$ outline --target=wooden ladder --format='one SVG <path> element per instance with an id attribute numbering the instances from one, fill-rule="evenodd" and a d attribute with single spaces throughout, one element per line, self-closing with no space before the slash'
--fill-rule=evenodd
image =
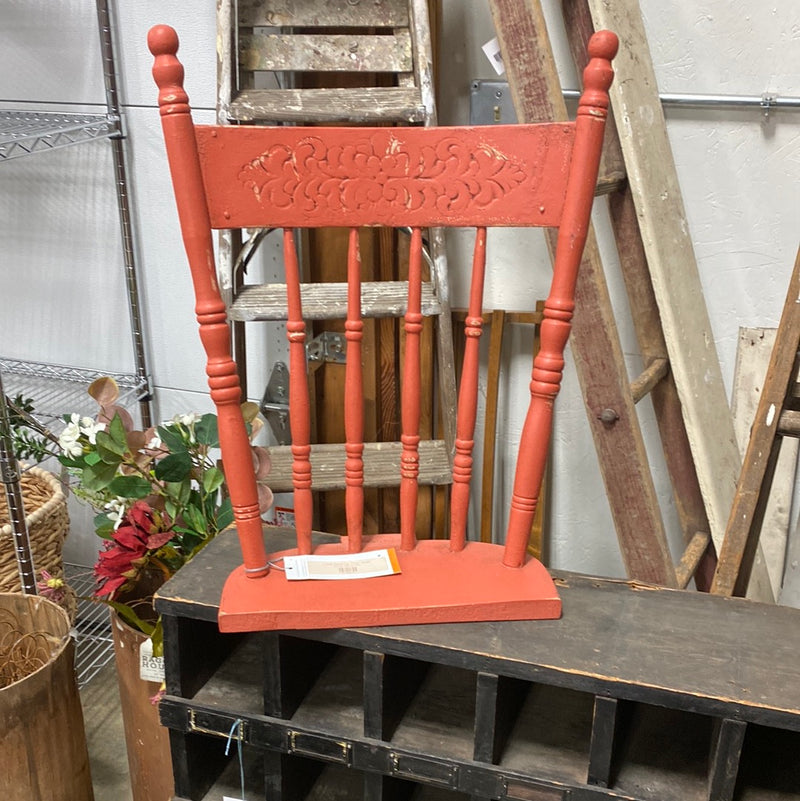
<path id="1" fill-rule="evenodd" d="M 431 38 L 427 0 L 386 0 L 380 3 L 353 3 L 346 0 L 306 0 L 290 4 L 265 0 L 218 0 L 218 123 L 223 124 L 337 124 L 437 125 L 433 92 Z M 423 314 L 432 319 L 435 344 L 440 436 L 420 443 L 422 482 L 432 485 L 448 483 L 455 437 L 456 396 L 452 330 L 443 232 L 432 228 L 428 242 L 429 279 L 423 284 Z M 245 365 L 243 322 L 287 319 L 286 284 L 243 284 L 241 271 L 255 238 L 242 245 L 229 235 L 222 237 L 220 251 L 220 283 L 234 329 L 234 342 L 237 364 Z M 396 322 L 405 312 L 408 284 L 386 267 L 395 246 L 383 236 L 377 245 L 372 273 L 361 286 L 364 318 L 375 318 L 380 348 L 394 352 L 398 347 Z M 303 316 L 312 321 L 337 320 L 344 323 L 347 283 L 338 280 L 321 283 L 305 282 L 301 285 Z M 365 459 L 368 486 L 384 487 L 397 485 L 399 442 L 368 443 Z M 332 444 L 315 448 L 313 489 L 334 490 L 344 488 L 344 445 Z M 292 490 L 290 446 L 273 446 L 270 485 L 275 492 Z M 378 391 L 387 393 L 387 400 L 378 399 L 379 422 L 397 420 L 395 377 L 378 375 Z"/>
<path id="2" fill-rule="evenodd" d="M 587 62 L 586 43 L 594 27 L 613 30 L 623 43 L 614 64 L 616 77 L 610 92 L 614 114 L 626 120 L 622 137 L 607 127 L 605 165 L 597 190 L 608 193 L 608 206 L 644 367 L 641 375 L 629 382 L 596 238 L 590 233 L 579 278 L 572 338 L 572 349 L 624 563 L 629 577 L 669 586 L 685 586 L 694 575 L 698 589 L 710 590 L 714 567 L 714 547 L 719 552 L 741 462 L 688 230 L 639 7 L 637 0 L 623 0 L 610 4 L 594 0 L 563 0 L 563 15 L 572 53 L 579 69 Z M 489 0 L 518 118 L 525 122 L 567 118 L 567 110 L 539 0 Z M 677 567 L 672 559 L 635 405 L 649 393 L 653 405 L 685 546 Z M 773 599 L 765 569 L 754 580 L 754 596 L 767 601 Z"/>
<path id="3" fill-rule="evenodd" d="M 758 543 L 783 439 L 787 436 L 800 437 L 800 393 L 797 382 L 800 371 L 800 303 L 800 250 L 798 252 L 750 435 L 711 590 L 714 594 L 742 596 L 746 593 L 755 561 Z"/>

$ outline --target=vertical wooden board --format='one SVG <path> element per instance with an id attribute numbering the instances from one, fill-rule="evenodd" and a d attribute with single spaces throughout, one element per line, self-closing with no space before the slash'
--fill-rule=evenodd
<path id="1" fill-rule="evenodd" d="M 758 328 L 740 328 L 733 390 L 732 409 L 735 431 L 740 452 L 744 455 L 764 381 L 770 356 L 776 337 L 776 329 Z M 773 594 L 778 598 L 783 577 L 793 489 L 797 466 L 798 444 L 796 439 L 787 437 L 783 440 L 768 505 L 761 531 L 760 540 Z"/>
<path id="2" fill-rule="evenodd" d="M 615 30 L 623 45 L 614 61 L 616 76 L 610 92 L 615 119 L 660 313 L 671 365 L 683 409 L 683 414 L 715 546 L 720 551 L 741 465 L 731 417 L 680 190 L 638 0 L 618 0 L 613 4 L 602 0 L 588 0 L 595 27 Z M 752 597 L 772 601 L 765 565 L 753 573 Z"/>
<path id="3" fill-rule="evenodd" d="M 668 354 L 629 183 L 625 180 L 618 190 L 608 196 L 609 214 L 628 297 L 628 303 L 643 362 L 647 366 L 657 359 L 668 359 Z M 684 425 L 680 401 L 672 374 L 668 374 L 652 388 L 650 394 L 661 439 L 662 449 L 672 485 L 674 503 L 685 542 L 690 543 L 697 532 L 709 532 L 710 528 L 689 442 Z M 594 28 L 587 0 L 562 0 L 563 14 L 571 51 L 577 67 L 582 70 L 588 62 L 587 44 Z M 624 175 L 625 165 L 616 129 L 611 120 L 612 112 L 607 126 L 601 175 Z M 698 589 L 706 590 L 710 587 L 716 562 L 713 548 L 707 551 L 694 575 Z"/>
<path id="4" fill-rule="evenodd" d="M 628 576 L 668 586 L 676 586 L 675 574 L 641 432 L 625 374 L 624 359 L 594 232 L 590 228 L 577 286 L 575 315 L 571 337 L 572 348 L 626 570 Z M 540 4 L 535 0 L 489 0 L 501 47 L 518 119 L 527 122 L 567 119 L 567 112 Z M 616 422 L 607 425 L 600 420 L 601 413 L 610 407 L 618 414 Z"/>

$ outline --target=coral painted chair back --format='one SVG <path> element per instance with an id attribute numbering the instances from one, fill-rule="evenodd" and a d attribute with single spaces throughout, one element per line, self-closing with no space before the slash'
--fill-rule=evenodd
<path id="1" fill-rule="evenodd" d="M 606 120 L 616 36 L 606 31 L 594 35 L 575 123 L 449 128 L 339 128 L 194 126 L 177 54 L 178 38 L 170 27 L 156 26 L 149 35 L 163 129 L 182 230 L 196 294 L 196 313 L 205 350 L 211 396 L 218 410 L 221 446 L 244 562 L 225 588 L 220 623 L 226 629 L 311 627 L 510 617 L 555 617 L 561 606 L 546 570 L 526 559 L 526 545 L 546 461 L 554 400 L 558 392 L 574 303 L 574 288 L 590 218 Z M 277 558 L 266 554 L 247 434 L 240 412 L 240 388 L 230 350 L 226 311 L 216 281 L 212 228 L 282 227 L 287 290 L 294 498 L 298 553 L 312 552 L 311 427 L 305 351 L 306 338 L 294 229 L 331 226 L 349 228 L 346 390 L 346 513 L 348 532 L 343 549 L 354 552 L 395 544 L 404 578 L 392 576 L 364 591 L 371 579 L 348 582 L 291 582 L 268 568 Z M 533 366 L 530 406 L 522 433 L 505 546 L 467 542 L 466 529 L 478 387 L 479 353 L 487 228 L 499 226 L 559 227 L 551 292 L 545 306 L 540 349 Z M 449 540 L 414 542 L 419 462 L 421 289 L 424 228 L 458 226 L 476 229 L 464 360 L 458 405 Z M 411 228 L 402 393 L 401 528 L 399 535 L 362 538 L 363 501 L 362 324 L 358 229 L 367 225 Z M 516 580 L 527 595 L 520 599 L 505 597 Z M 263 588 L 281 583 L 267 600 Z"/>

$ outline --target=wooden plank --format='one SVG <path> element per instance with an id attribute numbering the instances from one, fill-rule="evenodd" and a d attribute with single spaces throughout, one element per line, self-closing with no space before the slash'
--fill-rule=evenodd
<path id="1" fill-rule="evenodd" d="M 240 25 L 247 27 L 280 27 L 284 26 L 303 27 L 403 27 L 409 24 L 408 0 L 383 0 L 379 2 L 355 3 L 350 0 L 274 0 L 267 2 L 263 0 L 237 0 L 238 4 Z"/>
<path id="2" fill-rule="evenodd" d="M 608 207 L 632 318 L 643 361 L 647 366 L 668 361 L 668 353 L 630 187 L 626 181 L 609 196 Z M 672 485 L 674 503 L 684 540 L 688 544 L 696 532 L 710 530 L 691 450 L 683 419 L 681 403 L 670 371 L 649 389 L 661 440 L 663 454 Z M 569 43 L 576 65 L 582 69 L 588 61 L 587 44 L 594 27 L 586 0 L 565 0 L 562 5 Z M 624 160 L 615 126 L 610 124 L 606 128 L 605 158 L 607 171 L 613 173 L 625 170 Z M 694 576 L 698 589 L 707 590 L 710 586 L 716 561 L 712 548 L 703 557 Z M 631 387 L 635 403 L 640 389 L 634 380 Z"/>
<path id="3" fill-rule="evenodd" d="M 241 68 L 247 71 L 326 72 L 402 73 L 411 71 L 413 66 L 409 31 L 398 30 L 393 36 L 378 35 L 296 34 L 263 34 L 243 35 L 239 36 L 239 55 Z"/>
<path id="4" fill-rule="evenodd" d="M 709 782 L 709 801 L 732 801 L 736 784 L 739 763 L 746 732 L 747 724 L 742 721 L 727 718 L 723 718 L 720 722 L 718 731 L 714 740 Z"/>
<path id="5" fill-rule="evenodd" d="M 745 595 L 751 575 L 759 567 L 766 573 L 766 565 L 757 560 L 758 540 L 780 448 L 781 439 L 776 431 L 779 415 L 792 391 L 797 377 L 796 359 L 800 340 L 800 250 L 798 250 L 782 313 L 775 345 L 773 349 L 732 505 L 712 589 L 715 594 Z"/>
<path id="6" fill-rule="evenodd" d="M 595 27 L 613 29 L 624 43 L 614 63 L 616 78 L 610 91 L 617 127 L 669 355 L 671 367 L 682 406 L 684 420 L 715 546 L 720 551 L 741 463 L 712 330 L 705 303 L 669 141 L 638 0 L 622 0 L 614 3 L 588 0 Z M 765 566 L 756 577 L 752 595 L 761 599 L 772 600 Z"/>
<path id="7" fill-rule="evenodd" d="M 741 452 L 744 456 L 765 378 L 771 351 L 775 343 L 776 329 L 756 328 L 740 328 L 732 396 L 732 411 L 737 441 Z M 783 439 L 759 540 L 766 563 L 773 594 L 778 599 L 783 579 L 793 489 L 797 465 L 798 442 L 792 437 Z M 781 435 L 786 436 L 784 412 L 779 419 L 778 430 Z"/>
<path id="8" fill-rule="evenodd" d="M 499 764 L 509 736 L 520 713 L 530 685 L 520 681 L 484 672 L 477 672 L 475 722 L 474 753 L 473 757 L 475 761 Z"/>
<path id="9" fill-rule="evenodd" d="M 365 443 L 364 456 L 365 483 L 372 487 L 392 487 L 399 486 L 401 446 L 399 442 Z M 345 454 L 343 444 L 327 443 L 311 445 L 312 489 L 319 491 L 327 491 L 344 488 L 344 466 Z M 424 441 L 420 441 L 420 481 L 421 485 L 448 484 L 452 478 L 447 446 L 443 440 Z M 287 492 L 292 490 L 291 471 L 292 456 L 290 446 L 271 446 L 270 451 L 272 465 L 269 481 L 271 489 L 276 492 Z"/>
<path id="10" fill-rule="evenodd" d="M 644 444 L 624 370 L 624 359 L 594 232 L 590 229 L 578 278 L 575 313 L 571 338 L 573 352 L 624 562 L 628 575 L 668 586 L 676 586 L 676 580 Z M 535 1 L 491 0 L 490 5 L 504 58 L 518 119 L 526 122 L 567 119 L 567 113 L 540 4 Z M 600 418 L 604 409 L 614 409 L 616 421 L 607 425 Z"/>
<path id="11" fill-rule="evenodd" d="M 362 88 L 288 89 L 249 89 L 239 92 L 227 105 L 227 118 L 238 122 L 269 121 L 288 121 L 300 123 L 315 120 L 322 122 L 338 122 L 379 123 L 388 121 L 412 123 L 424 122 L 427 115 L 418 90 L 413 87 L 368 87 Z"/>
<path id="12" fill-rule="evenodd" d="M 619 703 L 617 699 L 601 696 L 595 696 L 589 755 L 589 763 L 587 777 L 587 784 L 603 787 L 608 787 L 611 782 L 611 772 L 617 721 L 617 711 Z"/>
<path id="13" fill-rule="evenodd" d="M 688 584 L 692 577 L 696 574 L 697 568 L 703 556 L 707 551 L 710 541 L 710 535 L 706 532 L 696 532 L 694 536 L 687 545 L 676 568 L 676 572 L 679 588 L 685 588 Z"/>

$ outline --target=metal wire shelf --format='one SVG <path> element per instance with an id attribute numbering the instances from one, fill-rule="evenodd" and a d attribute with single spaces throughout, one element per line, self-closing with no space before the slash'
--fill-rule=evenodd
<path id="1" fill-rule="evenodd" d="M 65 563 L 64 567 L 66 581 L 79 597 L 76 620 L 73 631 L 76 642 L 76 670 L 78 686 L 82 687 L 89 683 L 105 665 L 114 658 L 113 645 L 108 608 L 105 604 L 86 599 L 93 593 L 94 580 L 91 568 Z"/>
<path id="2" fill-rule="evenodd" d="M 57 149 L 97 139 L 109 138 L 120 133 L 120 122 L 107 114 L 79 114 L 71 113 L 18 111 L 0 110 L 0 162 L 44 151 Z"/>
<path id="3" fill-rule="evenodd" d="M 3 384 L 7 395 L 12 398 L 19 394 L 34 400 L 35 406 L 34 416 L 40 419 L 56 420 L 67 414 L 75 412 L 84 415 L 95 416 L 98 404 L 86 393 L 89 384 L 99 377 L 108 376 L 116 381 L 120 389 L 119 405 L 131 405 L 146 396 L 149 390 L 146 379 L 130 374 L 112 373 L 82 368 L 64 366 L 38 362 L 24 361 L 0 357 L 0 373 L 3 377 Z"/>

